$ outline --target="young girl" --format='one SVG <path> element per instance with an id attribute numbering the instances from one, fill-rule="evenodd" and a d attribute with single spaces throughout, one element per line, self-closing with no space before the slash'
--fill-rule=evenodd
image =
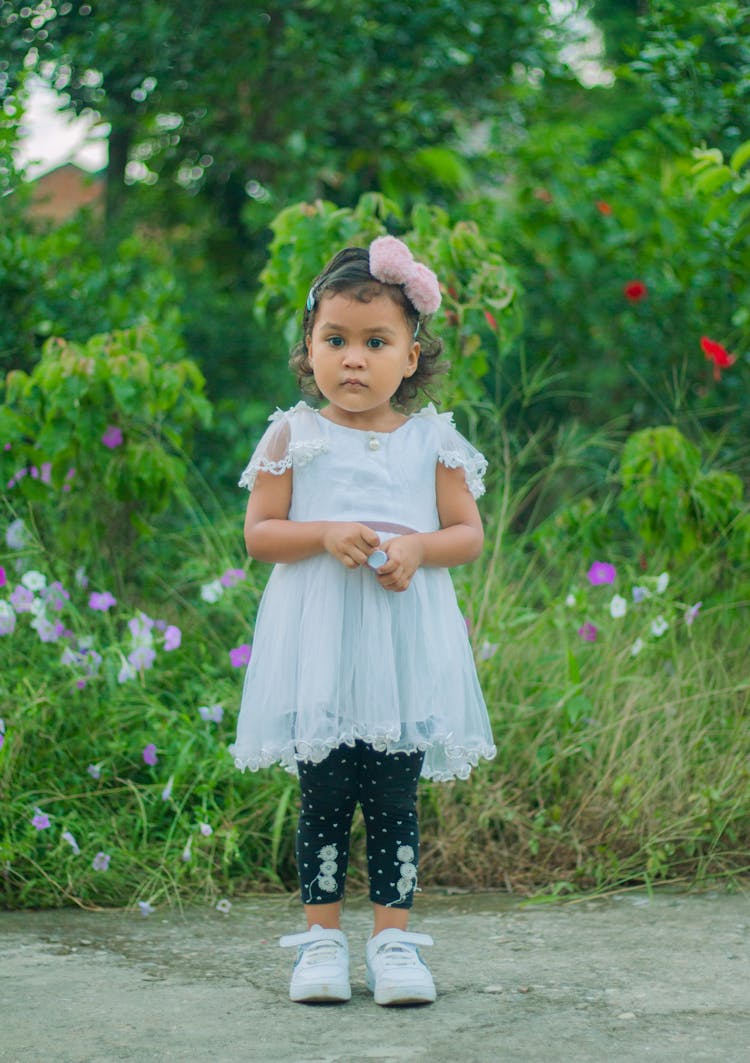
<path id="1" fill-rule="evenodd" d="M 441 305 L 437 278 L 397 238 L 381 237 L 367 249 L 347 248 L 337 254 L 313 283 L 304 311 L 303 338 L 291 358 L 302 384 L 327 403 L 319 412 L 304 402 L 285 412 L 277 411 L 239 482 L 250 490 L 244 537 L 251 557 L 275 564 L 259 608 L 233 753 L 237 767 L 254 770 L 278 762 L 300 777 L 301 797 L 296 853 L 308 931 L 280 939 L 282 945 L 299 946 L 289 994 L 297 1002 L 349 1000 L 348 945 L 340 927 L 353 812 L 359 801 L 364 815 L 374 930 L 366 948 L 367 982 L 378 1004 L 426 1003 L 435 1000 L 435 986 L 416 946 L 433 944 L 429 936 L 407 932 L 408 915 L 417 885 L 419 841 L 416 805 L 418 777 L 442 780 L 467 777 L 480 758 L 493 758 L 495 750 L 463 617 L 458 607 L 448 568 L 477 559 L 483 546 L 483 531 L 475 500 L 483 491 L 484 457 L 455 430 L 450 413 L 438 414 L 432 404 L 408 417 L 402 411 L 438 370 L 442 343 L 429 335 L 424 319 Z"/>

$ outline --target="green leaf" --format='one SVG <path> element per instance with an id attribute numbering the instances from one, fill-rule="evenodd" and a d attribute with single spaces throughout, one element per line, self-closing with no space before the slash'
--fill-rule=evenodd
<path id="1" fill-rule="evenodd" d="M 733 180 L 735 176 L 735 171 L 725 165 L 708 171 L 698 176 L 694 183 L 697 190 L 703 193 L 710 193 L 715 191 L 729 181 Z"/>
<path id="2" fill-rule="evenodd" d="M 745 163 L 750 161 L 750 139 L 738 146 L 731 158 L 730 165 L 735 172 L 739 172 Z"/>

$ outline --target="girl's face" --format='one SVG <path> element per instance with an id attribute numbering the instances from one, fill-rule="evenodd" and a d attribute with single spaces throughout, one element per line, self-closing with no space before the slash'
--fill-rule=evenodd
<path id="1" fill-rule="evenodd" d="M 404 378 L 413 375 L 417 367 L 420 345 L 414 340 L 401 307 L 384 293 L 367 302 L 361 302 L 351 294 L 344 292 L 322 297 L 311 333 L 306 340 L 309 361 L 317 387 L 329 403 L 327 414 L 331 420 L 346 426 L 377 431 L 388 431 L 400 424 L 402 420 L 391 405 L 391 400 Z"/>

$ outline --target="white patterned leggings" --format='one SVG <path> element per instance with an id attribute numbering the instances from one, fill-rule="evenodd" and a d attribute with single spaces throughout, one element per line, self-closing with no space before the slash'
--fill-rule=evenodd
<path id="1" fill-rule="evenodd" d="M 301 805 L 296 841 L 296 851 L 303 904 L 332 904 L 343 897 L 347 872 L 351 823 L 357 803 L 361 805 L 366 828 L 368 869 L 371 901 L 388 907 L 411 908 L 416 887 L 419 850 L 419 832 L 417 812 L 417 786 L 424 758 L 424 752 L 394 753 L 378 752 L 369 744 L 358 740 L 353 748 L 345 745 L 334 749 L 321 763 L 299 762 Z"/>

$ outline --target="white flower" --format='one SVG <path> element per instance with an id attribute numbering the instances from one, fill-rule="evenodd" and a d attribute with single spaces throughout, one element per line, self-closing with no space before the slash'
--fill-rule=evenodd
<path id="1" fill-rule="evenodd" d="M 11 605 L 4 600 L 0 600 L 0 635 L 12 634 L 15 628 L 16 620 L 16 615 Z"/>
<path id="2" fill-rule="evenodd" d="M 650 592 L 646 587 L 638 585 L 634 585 L 632 589 L 632 595 L 634 603 L 639 603 L 647 598 L 651 596 Z"/>
<path id="3" fill-rule="evenodd" d="M 669 626 L 669 625 L 662 615 L 660 615 L 653 621 L 652 621 L 650 629 L 652 634 L 656 637 L 660 637 L 665 633 Z"/>
<path id="4" fill-rule="evenodd" d="M 498 644 L 491 643 L 485 640 L 482 644 L 479 650 L 479 659 L 484 661 L 488 660 L 495 655 L 500 645 Z"/>
<path id="5" fill-rule="evenodd" d="M 46 586 L 46 578 L 43 573 L 36 570 L 29 570 L 22 575 L 21 582 L 27 589 L 34 591 L 43 590 Z"/>
<path id="6" fill-rule="evenodd" d="M 323 861 L 334 860 L 338 857 L 337 845 L 326 845 L 318 853 L 319 858 Z"/>
<path id="7" fill-rule="evenodd" d="M 571 607 L 576 606 L 576 599 L 574 594 L 570 593 L 566 596 L 565 602 L 566 606 Z"/>
<path id="8" fill-rule="evenodd" d="M 30 543 L 30 535 L 22 519 L 18 518 L 10 523 L 7 528 L 5 537 L 7 546 L 11 549 L 17 550 L 22 549 Z"/>
<path id="9" fill-rule="evenodd" d="M 139 901 L 138 906 L 143 917 L 148 917 L 155 910 L 153 906 L 147 901 Z"/>
<path id="10" fill-rule="evenodd" d="M 201 586 L 201 598 L 208 603 L 215 603 L 223 595 L 224 589 L 219 579 L 216 579 L 209 583 Z"/>
<path id="11" fill-rule="evenodd" d="M 181 856 L 181 860 L 186 863 L 190 861 L 192 856 L 192 835 L 190 835 L 184 848 Z"/>
<path id="12" fill-rule="evenodd" d="M 80 849 L 76 840 L 72 833 L 69 831 L 64 831 L 61 836 L 71 847 L 75 855 L 80 855 Z"/>
<path id="13" fill-rule="evenodd" d="M 162 801 L 167 801 L 171 798 L 173 786 L 174 778 L 172 774 L 168 780 L 167 784 L 162 791 L 161 796 Z"/>
<path id="14" fill-rule="evenodd" d="M 657 579 L 656 587 L 657 593 L 662 594 L 668 588 L 670 578 L 668 572 L 661 573 Z"/>
<path id="15" fill-rule="evenodd" d="M 231 910 L 232 906 L 231 902 L 226 898 L 222 898 L 217 902 L 216 906 L 216 910 L 224 914 L 228 914 Z"/>
<path id="16" fill-rule="evenodd" d="M 136 679 L 138 674 L 137 670 L 131 662 L 126 660 L 123 663 L 118 673 L 117 680 L 119 684 L 123 684 L 128 681 Z"/>
<path id="17" fill-rule="evenodd" d="M 338 869 L 338 866 L 336 862 L 331 860 L 326 860 L 321 863 L 320 874 L 324 876 L 330 876 L 335 875 Z"/>
<path id="18" fill-rule="evenodd" d="M 335 879 L 332 877 L 326 876 L 322 876 L 317 879 L 321 890 L 325 892 L 336 892 L 337 887 Z"/>
<path id="19" fill-rule="evenodd" d="M 211 836 L 213 833 L 213 829 L 208 823 L 201 822 L 199 825 L 199 830 L 202 836 L 207 837 Z"/>
<path id="20" fill-rule="evenodd" d="M 644 642 L 640 637 L 636 639 L 631 648 L 631 655 L 634 656 L 638 655 L 644 647 Z"/>
<path id="21" fill-rule="evenodd" d="M 88 585 L 89 581 L 83 566 L 79 566 L 75 572 L 74 578 L 77 585 L 85 589 Z"/>
<path id="22" fill-rule="evenodd" d="M 408 845 L 403 845 L 398 848 L 396 855 L 399 862 L 408 862 L 413 861 L 415 853 L 412 847 Z"/>
<path id="23" fill-rule="evenodd" d="M 625 598 L 619 595 L 614 595 L 610 603 L 610 613 L 613 618 L 621 618 L 627 613 L 627 602 Z"/>

